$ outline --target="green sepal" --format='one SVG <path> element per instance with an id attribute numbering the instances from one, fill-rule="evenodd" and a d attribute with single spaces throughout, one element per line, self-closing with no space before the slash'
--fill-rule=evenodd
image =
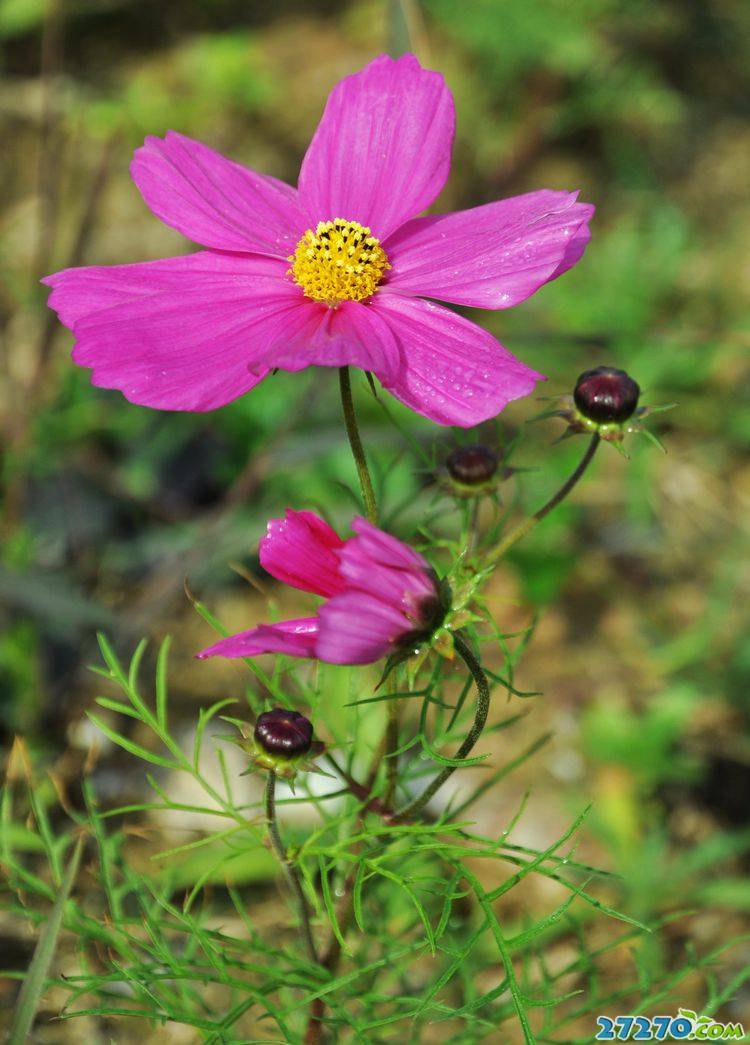
<path id="1" fill-rule="evenodd" d="M 260 747 L 254 737 L 254 728 L 248 722 L 227 716 L 220 716 L 225 720 L 236 726 L 241 735 L 221 735 L 216 738 L 232 743 L 246 753 L 251 761 L 248 767 L 239 776 L 249 775 L 254 772 L 265 772 L 272 771 L 280 778 L 291 784 L 299 771 L 312 772 L 327 776 L 331 775 L 320 768 L 313 760 L 322 754 L 327 749 L 321 741 L 314 741 L 308 751 L 297 756 L 291 757 L 270 754 Z"/>
<path id="2" fill-rule="evenodd" d="M 432 646 L 440 655 L 446 659 L 452 660 L 455 655 L 455 650 L 452 632 L 447 627 L 443 626 L 434 635 L 432 641 Z"/>

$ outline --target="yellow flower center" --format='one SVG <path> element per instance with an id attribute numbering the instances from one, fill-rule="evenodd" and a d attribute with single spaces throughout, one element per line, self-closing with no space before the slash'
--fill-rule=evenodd
<path id="1" fill-rule="evenodd" d="M 307 229 L 289 260 L 292 264 L 289 273 L 307 297 L 333 307 L 344 301 L 364 301 L 375 292 L 386 270 L 391 267 L 386 254 L 369 228 L 356 222 L 337 218 L 332 221 L 320 222 L 314 230 Z"/>

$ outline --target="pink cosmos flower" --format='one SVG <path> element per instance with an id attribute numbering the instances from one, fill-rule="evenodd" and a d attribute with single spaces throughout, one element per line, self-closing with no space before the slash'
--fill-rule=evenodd
<path id="1" fill-rule="evenodd" d="M 356 536 L 343 541 L 324 520 L 312 512 L 287 509 L 285 518 L 271 520 L 260 544 L 260 562 L 270 574 L 293 587 L 327 598 L 314 617 L 259 626 L 220 641 L 198 654 L 200 659 L 216 656 L 231 658 L 250 657 L 265 653 L 281 653 L 293 656 L 315 658 L 334 664 L 367 664 L 428 639 L 442 622 L 446 612 L 440 581 L 424 558 L 406 545 L 358 516 L 351 524 Z"/>
<path id="2" fill-rule="evenodd" d="M 74 362 L 92 369 L 95 386 L 119 389 L 132 402 L 161 409 L 205 411 L 220 407 L 255 387 L 274 368 L 295 371 L 311 366 L 353 365 L 374 373 L 386 389 L 411 408 L 439 423 L 472 426 L 496 414 L 511 400 L 529 394 L 540 376 L 515 358 L 486 331 L 432 300 L 497 310 L 517 304 L 576 263 L 585 249 L 593 206 L 576 202 L 577 193 L 543 190 L 449 214 L 417 217 L 440 194 L 449 173 L 455 118 L 453 99 L 440 73 L 424 70 L 412 54 L 395 60 L 383 55 L 335 86 L 304 159 L 296 190 L 273 178 L 252 171 L 175 132 L 149 138 L 135 154 L 131 173 L 148 206 L 160 219 L 208 249 L 190 255 L 139 264 L 64 270 L 43 280 L 54 289 L 48 302 L 75 335 Z"/>

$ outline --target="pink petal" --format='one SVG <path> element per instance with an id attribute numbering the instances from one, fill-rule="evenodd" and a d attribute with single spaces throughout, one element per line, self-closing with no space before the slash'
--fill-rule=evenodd
<path id="1" fill-rule="evenodd" d="M 299 305 L 302 293 L 284 277 L 286 263 L 270 258 L 204 252 L 144 264 L 69 269 L 48 277 L 43 281 L 54 288 L 48 303 L 77 337 L 72 359 L 77 363 L 93 369 L 92 382 L 99 387 L 120 389 L 131 402 L 163 409 L 202 411 L 218 408 L 252 388 L 270 369 L 262 361 L 266 343 L 284 329 L 287 315 Z"/>
<path id="2" fill-rule="evenodd" d="M 287 510 L 284 519 L 269 520 L 266 536 L 260 542 L 260 562 L 272 576 L 296 588 L 323 596 L 329 596 L 344 589 L 344 582 L 340 572 L 337 551 L 344 546 L 344 542 L 324 520 L 312 512 Z"/>
<path id="3" fill-rule="evenodd" d="M 365 592 L 392 607 L 401 615 L 401 631 L 406 632 L 419 627 L 424 614 L 422 608 L 426 601 L 432 602 L 437 596 L 436 582 L 430 565 L 414 550 L 358 517 L 352 524 L 357 536 L 349 540 L 339 554 L 341 562 L 341 573 L 346 582 L 347 589 Z"/>
<path id="4" fill-rule="evenodd" d="M 361 546 L 372 562 L 376 562 L 394 569 L 427 572 L 431 570 L 430 564 L 417 552 L 409 546 L 358 515 L 352 520 L 351 527 L 357 535 Z"/>
<path id="5" fill-rule="evenodd" d="M 382 240 L 409 218 L 421 212 L 437 197 L 447 179 L 455 124 L 455 114 L 452 96 L 440 74 L 423 69 L 412 54 L 394 60 L 382 54 L 357 74 L 345 78 L 333 90 L 302 165 L 299 181 L 299 202 L 311 225 L 339 217 L 371 227 L 374 235 Z"/>
<path id="6" fill-rule="evenodd" d="M 587 221 L 578 228 L 578 229 L 569 242 L 559 266 L 555 271 L 550 278 L 555 279 L 574 266 L 582 257 L 591 238 L 591 232 Z"/>
<path id="7" fill-rule="evenodd" d="M 421 617 L 420 606 L 423 601 L 436 596 L 436 586 L 431 574 L 421 570 L 400 569 L 374 562 L 370 557 L 360 538 L 355 538 L 348 542 L 341 555 L 341 571 L 346 581 L 347 590 L 366 592 L 404 614 L 403 630 L 410 630 Z"/>
<path id="8" fill-rule="evenodd" d="M 255 628 L 221 640 L 196 655 L 198 659 L 206 659 L 215 656 L 230 658 L 252 657 L 266 653 L 276 653 L 299 657 L 314 657 L 320 622 L 317 617 L 287 621 L 269 625 L 261 625 Z"/>
<path id="9" fill-rule="evenodd" d="M 437 304 L 393 294 L 375 296 L 370 307 L 387 321 L 400 347 L 404 363 L 401 373 L 391 381 L 377 375 L 390 392 L 412 409 L 441 424 L 471 427 L 499 413 L 508 402 L 531 393 L 541 376 L 519 361 L 488 333 L 473 323 Z"/>
<path id="10" fill-rule="evenodd" d="M 394 376 L 402 366 L 398 347 L 387 323 L 367 305 L 352 301 L 344 302 L 334 309 L 305 298 L 278 328 L 277 337 L 268 343 L 264 359 L 265 365 L 295 372 L 311 365 L 338 367 L 344 365 L 350 365 L 390 377 Z"/>
<path id="11" fill-rule="evenodd" d="M 363 664 L 372 663 L 389 654 L 398 640 L 408 629 L 403 616 L 393 607 L 370 594 L 357 591 L 347 591 L 335 596 L 319 609 L 320 629 L 316 649 L 316 656 L 326 662 L 336 664 Z"/>
<path id="12" fill-rule="evenodd" d="M 251 171 L 198 142 L 170 130 L 164 139 L 148 136 L 143 147 L 137 150 L 131 165 L 131 174 L 149 208 L 164 222 L 200 244 L 221 250 L 255 252 L 285 258 L 292 252 L 306 226 L 298 205 L 296 190 L 277 179 Z"/>
<path id="13" fill-rule="evenodd" d="M 462 305 L 498 309 L 510 307 L 526 299 L 545 283 L 561 274 L 581 257 L 588 239 L 587 224 L 594 211 L 593 206 L 576 202 L 577 193 L 541 190 L 464 211 L 414 219 L 397 231 L 384 246 L 392 266 L 388 275 L 387 292 L 420 295 Z"/>

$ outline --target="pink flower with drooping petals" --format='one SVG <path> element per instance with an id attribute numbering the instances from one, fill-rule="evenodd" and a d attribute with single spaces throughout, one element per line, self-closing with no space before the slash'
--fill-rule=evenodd
<path id="1" fill-rule="evenodd" d="M 356 536 L 343 541 L 327 523 L 313 512 L 287 510 L 285 518 L 271 520 L 260 544 L 260 562 L 271 575 L 295 588 L 325 597 L 327 601 L 320 606 L 316 616 L 257 627 L 222 640 L 198 654 L 200 659 L 216 656 L 231 658 L 251 657 L 265 653 L 279 653 L 316 659 L 336 664 L 366 664 L 428 640 L 443 621 L 446 612 L 441 585 L 427 561 L 408 546 L 358 516 L 351 524 Z"/>
<path id="2" fill-rule="evenodd" d="M 439 194 L 448 176 L 455 121 L 453 98 L 440 73 L 424 70 L 412 54 L 395 60 L 383 55 L 335 86 L 303 162 L 296 190 L 269 176 L 258 174 L 179 134 L 148 138 L 135 155 L 131 173 L 148 206 L 160 219 L 208 249 L 190 255 L 139 264 L 64 270 L 43 280 L 54 289 L 48 302 L 75 335 L 74 362 L 92 369 L 95 386 L 119 389 L 132 402 L 161 409 L 207 411 L 228 403 L 257 385 L 274 368 L 295 371 L 311 366 L 352 365 L 374 373 L 394 397 L 438 423 L 471 426 L 497 414 L 509 401 L 530 393 L 541 376 L 521 363 L 484 329 L 429 299 L 496 310 L 517 304 L 580 260 L 589 238 L 588 223 L 594 207 L 577 202 L 577 193 L 543 190 L 445 215 L 417 217 Z"/>

